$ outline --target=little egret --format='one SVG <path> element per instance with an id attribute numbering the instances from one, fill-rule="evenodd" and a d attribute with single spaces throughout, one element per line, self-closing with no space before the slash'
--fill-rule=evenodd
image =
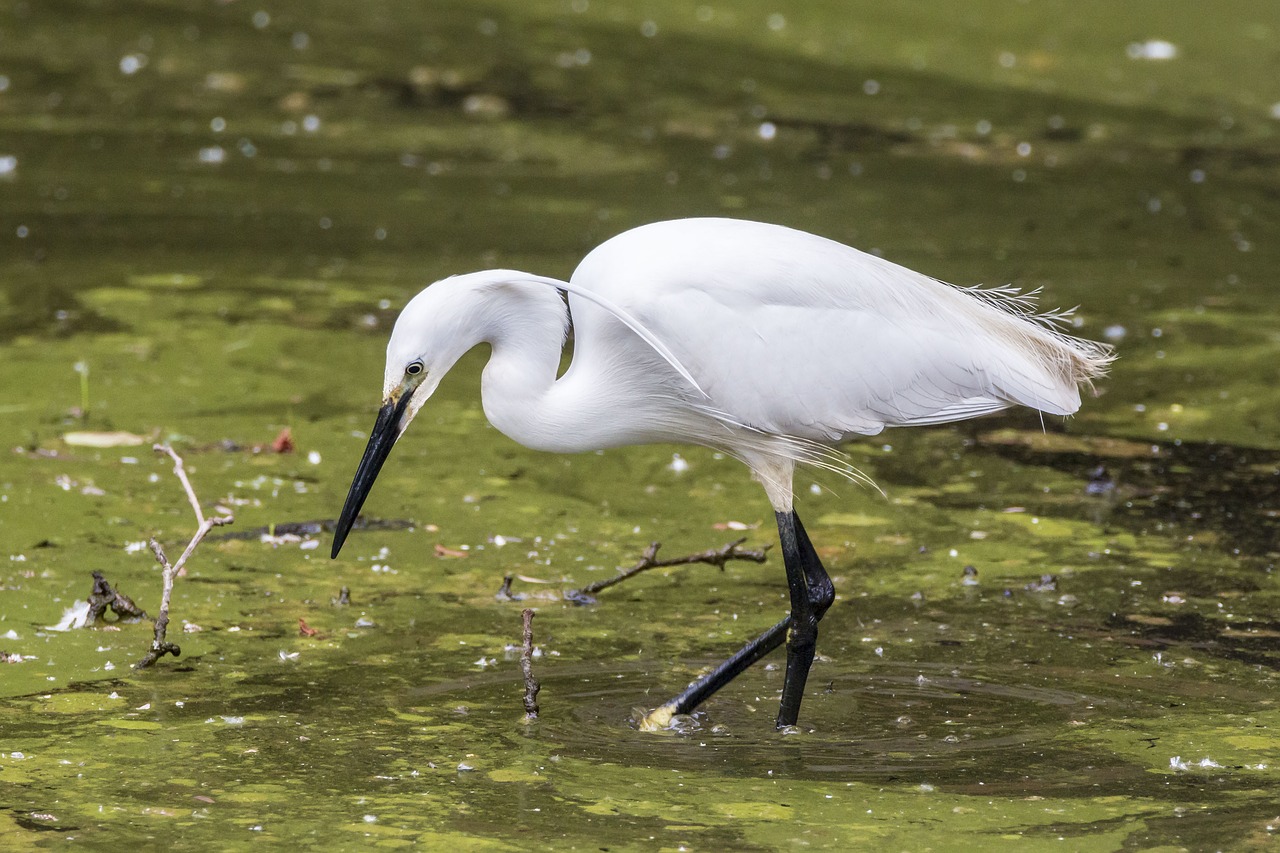
<path id="1" fill-rule="evenodd" d="M 491 270 L 449 277 L 428 287 L 409 302 L 394 326 L 387 349 L 383 402 L 336 527 L 332 555 L 336 557 L 395 442 L 461 356 L 481 342 L 492 348 L 480 382 L 483 410 L 494 427 L 528 448 L 557 452 L 576 452 L 647 443 L 692 443 L 720 450 L 744 462 L 763 486 L 775 513 L 790 594 L 790 614 L 645 719 L 646 727 L 666 726 L 674 715 L 687 713 L 785 640 L 787 661 L 776 725 L 795 725 L 815 651 L 818 623 L 834 599 L 834 587 L 793 507 L 793 471 L 798 462 L 854 473 L 835 449 L 843 440 L 878 434 L 887 426 L 942 424 L 1022 405 L 1053 415 L 1071 415 L 1081 406 L 1079 387 L 1102 375 L 1113 357 L 1107 346 L 1069 336 L 1054 328 L 1060 316 L 1036 314 L 1029 299 L 1010 289 L 958 288 L 811 233 L 750 221 L 708 218 L 658 222 L 622 233 L 589 252 L 567 282 L 512 270 Z M 556 377 L 570 325 L 574 334 L 571 364 Z"/>

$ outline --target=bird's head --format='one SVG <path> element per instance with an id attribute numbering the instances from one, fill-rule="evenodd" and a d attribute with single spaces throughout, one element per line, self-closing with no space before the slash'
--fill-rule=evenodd
<path id="1" fill-rule="evenodd" d="M 382 402 L 365 450 L 354 477 L 336 527 L 331 557 L 337 556 L 393 446 L 438 386 L 441 379 L 478 339 L 459 328 L 459 321 L 470 314 L 463 302 L 467 299 L 465 276 L 460 276 L 428 287 L 411 300 L 397 319 L 388 345 Z"/>

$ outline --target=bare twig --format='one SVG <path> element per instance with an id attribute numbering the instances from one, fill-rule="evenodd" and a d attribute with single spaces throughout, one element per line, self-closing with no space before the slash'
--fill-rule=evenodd
<path id="1" fill-rule="evenodd" d="M 645 550 L 640 560 L 630 568 L 613 577 L 592 583 L 579 590 L 569 590 L 564 595 L 565 599 L 579 605 L 587 605 L 597 603 L 594 594 L 650 569 L 701 563 L 713 565 L 722 569 L 728 561 L 737 559 L 765 563 L 768 547 L 757 550 L 739 548 L 746 538 L 742 538 L 717 548 L 666 560 L 658 560 L 656 556 L 662 544 L 654 541 Z"/>
<path id="2" fill-rule="evenodd" d="M 532 667 L 532 659 L 534 647 L 533 641 L 532 622 L 535 611 L 526 608 L 522 612 L 522 647 L 520 661 L 524 682 L 525 689 L 523 702 L 525 710 L 525 722 L 537 721 L 539 713 L 539 707 L 537 703 L 537 696 L 540 690 L 540 684 L 534 677 Z"/>
<path id="3" fill-rule="evenodd" d="M 151 549 L 162 569 L 163 586 L 160 612 L 155 622 L 154 635 L 150 650 L 141 660 L 134 665 L 134 669 L 142 669 L 150 666 L 166 654 L 180 655 L 179 645 L 167 641 L 166 635 L 169 618 L 169 610 L 174 581 L 183 571 L 187 561 L 198 545 L 213 528 L 232 523 L 234 519 L 231 514 L 206 518 L 201 509 L 198 499 L 187 475 L 182 458 L 167 444 L 153 445 L 155 452 L 167 454 L 174 462 L 174 474 L 182 484 L 199 524 L 197 530 L 176 562 L 170 563 L 161 545 L 154 538 L 149 541 Z"/>

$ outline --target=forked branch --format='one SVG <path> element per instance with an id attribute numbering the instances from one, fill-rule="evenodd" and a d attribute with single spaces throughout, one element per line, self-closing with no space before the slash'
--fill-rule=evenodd
<path id="1" fill-rule="evenodd" d="M 740 548 L 746 538 L 741 538 L 720 547 L 667 560 L 657 560 L 657 553 L 661 546 L 660 542 L 653 542 L 644 551 L 641 558 L 635 565 L 613 577 L 594 582 L 578 590 L 569 590 L 564 593 L 565 599 L 579 605 L 596 604 L 595 594 L 650 569 L 701 563 L 713 565 L 722 569 L 729 560 L 746 560 L 758 563 L 765 563 L 768 547 L 756 550 Z"/>
<path id="2" fill-rule="evenodd" d="M 167 444 L 157 444 L 152 447 L 156 452 L 167 454 L 174 462 L 174 473 L 182 485 L 195 514 L 198 526 L 196 531 L 178 560 L 171 564 L 159 542 L 153 538 L 149 542 L 151 549 L 162 569 L 163 585 L 160 612 L 155 622 L 154 637 L 150 648 L 145 656 L 134 665 L 135 670 L 149 667 L 166 654 L 180 656 L 180 647 L 166 639 L 171 597 L 175 578 L 183 573 L 186 563 L 198 545 L 213 528 L 232 523 L 235 519 L 230 513 L 214 517 L 205 516 L 186 472 L 182 458 Z"/>

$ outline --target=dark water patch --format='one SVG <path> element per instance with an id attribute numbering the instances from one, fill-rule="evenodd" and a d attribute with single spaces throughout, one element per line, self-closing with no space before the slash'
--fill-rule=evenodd
<path id="1" fill-rule="evenodd" d="M 1141 614 L 1113 614 L 1107 621 L 1108 627 L 1125 630 L 1135 644 L 1158 649 L 1192 649 L 1207 655 L 1258 667 L 1280 670 L 1280 621 L 1261 619 L 1234 619 L 1229 616 L 1210 617 L 1199 613 L 1175 613 L 1156 616 Z"/>
<path id="2" fill-rule="evenodd" d="M 1149 442 L 1147 452 L 1138 452 L 1135 444 L 1124 445 L 1122 454 L 1109 452 L 1106 444 L 1085 440 L 1078 450 L 1057 450 L 1034 446 L 1042 440 L 1030 436 L 1027 441 L 980 442 L 980 447 L 1008 459 L 1031 465 L 1040 465 L 1078 475 L 1087 470 L 1092 477 L 1100 465 L 1114 487 L 1088 496 L 1100 500 L 1105 519 L 1141 533 L 1154 533 L 1173 538 L 1188 537 L 1238 556 L 1258 558 L 1272 565 L 1280 552 L 1280 452 L 1265 448 L 1236 446 L 1219 442 Z"/>
<path id="3" fill-rule="evenodd" d="M 337 519 L 324 519 L 293 522 L 279 522 L 247 530 L 236 530 L 209 536 L 208 540 L 259 540 L 265 537 L 312 537 L 324 533 L 331 533 L 335 528 Z M 397 519 L 367 518 L 360 516 L 352 525 L 352 531 L 392 531 L 403 530 L 412 531 L 419 527 L 419 523 L 408 519 Z"/>

